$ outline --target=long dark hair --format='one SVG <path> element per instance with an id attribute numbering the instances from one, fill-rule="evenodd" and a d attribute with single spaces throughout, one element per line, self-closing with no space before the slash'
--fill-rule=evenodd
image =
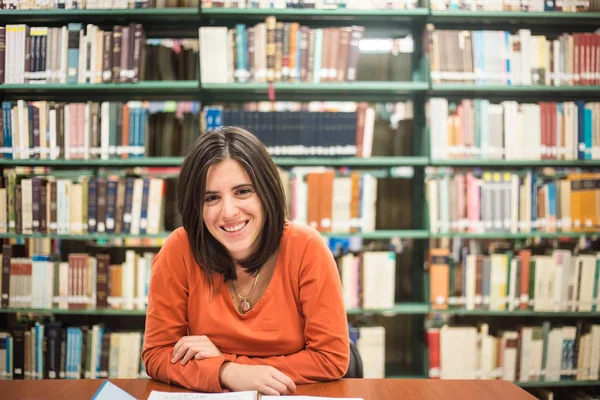
<path id="1" fill-rule="evenodd" d="M 264 210 L 265 223 L 258 247 L 254 253 L 238 263 L 252 275 L 256 274 L 267 260 L 278 248 L 283 232 L 285 222 L 286 204 L 284 191 L 277 168 L 262 143 L 251 133 L 241 128 L 228 126 L 207 132 L 197 139 L 186 156 L 181 168 L 177 185 L 177 205 L 187 234 L 194 259 L 203 271 L 209 285 L 214 288 L 213 272 L 223 275 L 226 281 L 237 279 L 235 262 L 223 245 L 213 237 L 206 227 L 203 220 L 203 211 L 207 174 L 211 166 L 228 159 L 238 161 L 249 176 Z"/>

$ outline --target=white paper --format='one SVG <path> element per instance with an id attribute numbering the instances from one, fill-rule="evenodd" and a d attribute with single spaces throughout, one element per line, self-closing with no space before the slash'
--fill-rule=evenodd
<path id="1" fill-rule="evenodd" d="M 162 392 L 153 390 L 147 400 L 252 400 L 256 399 L 256 392 L 252 391 L 220 393 L 184 393 Z M 262 400 L 364 400 L 361 398 L 336 398 L 312 396 L 262 396 Z"/>
<path id="2" fill-rule="evenodd" d="M 147 400 L 255 400 L 257 392 L 251 391 L 220 393 L 192 393 L 162 392 L 153 390 Z"/>
<path id="3" fill-rule="evenodd" d="M 329 397 L 311 396 L 268 396 L 270 395 L 260 397 L 264 400 L 300 400 L 365 400 L 361 398 L 333 398 Z"/>

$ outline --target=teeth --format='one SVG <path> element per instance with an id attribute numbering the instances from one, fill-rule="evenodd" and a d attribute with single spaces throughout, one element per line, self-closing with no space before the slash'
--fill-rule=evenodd
<path id="1" fill-rule="evenodd" d="M 235 232 L 241 230 L 246 224 L 246 222 L 244 222 L 232 227 L 224 227 L 225 230 L 229 232 Z"/>

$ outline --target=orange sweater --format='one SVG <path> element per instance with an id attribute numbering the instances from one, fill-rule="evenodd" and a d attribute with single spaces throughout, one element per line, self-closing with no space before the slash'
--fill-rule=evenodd
<path id="1" fill-rule="evenodd" d="M 281 241 L 280 250 L 272 278 L 264 294 L 251 311 L 244 315 L 238 314 L 222 277 L 215 279 L 216 294 L 212 296 L 200 269 L 193 259 L 185 230 L 181 227 L 171 234 L 154 260 L 152 267 L 144 345 L 142 356 L 148 375 L 157 380 L 195 390 L 210 392 L 223 391 L 218 376 L 221 365 L 227 360 L 242 364 L 258 364 L 274 366 L 298 384 L 341 378 L 346 373 L 349 360 L 349 338 L 340 279 L 331 253 L 315 229 L 287 222 Z M 184 366 L 171 362 L 173 347 L 185 335 L 206 335 L 225 356 L 201 360 L 193 360 Z"/>

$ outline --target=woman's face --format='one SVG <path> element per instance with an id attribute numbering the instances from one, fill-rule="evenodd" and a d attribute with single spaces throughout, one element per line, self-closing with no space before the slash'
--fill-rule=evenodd
<path id="1" fill-rule="evenodd" d="M 246 258 L 255 251 L 260 241 L 260 237 L 264 226 L 265 218 L 262 205 L 248 175 L 242 166 L 236 160 L 226 160 L 210 167 L 207 174 L 206 189 L 204 196 L 203 217 L 204 223 L 209 231 L 228 251 L 234 260 L 241 260 Z"/>

